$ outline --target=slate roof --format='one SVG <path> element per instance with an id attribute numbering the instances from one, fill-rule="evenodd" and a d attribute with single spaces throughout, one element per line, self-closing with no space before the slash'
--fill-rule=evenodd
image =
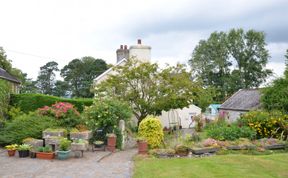
<path id="1" fill-rule="evenodd" d="M 5 79 L 3 80 L 7 80 L 14 83 L 20 84 L 21 83 L 18 79 L 11 75 L 2 68 L 0 66 L 0 78 Z"/>
<path id="2" fill-rule="evenodd" d="M 244 111 L 248 111 L 252 110 L 257 109 L 260 107 L 260 93 L 259 89 L 240 89 L 239 91 L 235 93 L 222 104 L 219 109 L 229 110 Z"/>
<path id="3" fill-rule="evenodd" d="M 115 66 L 111 67 L 97 77 L 96 78 L 95 80 L 94 78 L 94 83 L 98 83 L 96 82 L 98 81 L 103 77 L 106 75 L 110 74 L 108 73 L 112 71 L 114 67 L 118 66 L 127 61 L 127 59 L 125 58 L 121 59 L 120 61 L 115 64 Z"/>

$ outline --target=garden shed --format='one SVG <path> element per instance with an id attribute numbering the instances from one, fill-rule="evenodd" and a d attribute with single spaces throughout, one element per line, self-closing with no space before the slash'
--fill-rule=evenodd
<path id="1" fill-rule="evenodd" d="M 185 128 L 194 127 L 195 123 L 192 123 L 192 121 L 191 117 L 193 116 L 200 115 L 201 113 L 201 108 L 192 104 L 188 107 L 186 107 L 182 109 L 173 109 L 169 111 L 168 112 L 164 111 L 162 113 L 159 117 L 161 121 L 163 127 L 167 127 L 167 128 L 179 125 L 180 126 L 181 124 L 182 128 Z"/>
<path id="2" fill-rule="evenodd" d="M 206 109 L 205 113 L 205 117 L 210 120 L 214 120 L 217 116 L 218 118 L 219 111 L 219 107 L 220 109 L 221 104 L 210 104 Z"/>
<path id="3" fill-rule="evenodd" d="M 229 121 L 232 122 L 238 119 L 241 115 L 242 114 L 252 110 L 256 110 L 260 108 L 260 93 L 259 89 L 241 89 L 235 93 L 222 104 L 219 109 L 219 116 L 224 118 Z"/>

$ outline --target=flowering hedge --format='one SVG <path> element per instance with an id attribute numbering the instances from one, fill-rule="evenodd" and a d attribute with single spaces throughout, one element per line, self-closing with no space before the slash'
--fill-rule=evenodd
<path id="1" fill-rule="evenodd" d="M 288 129 L 288 115 L 280 113 L 281 112 L 272 112 L 270 113 L 262 111 L 252 111 L 243 115 L 240 120 L 242 123 L 256 130 L 258 139 L 259 138 L 272 137 L 285 139 L 286 137 L 287 139 Z"/>
<path id="2" fill-rule="evenodd" d="M 41 108 L 38 109 L 38 113 L 41 115 L 43 115 L 50 116 L 55 118 L 59 121 L 60 125 L 60 126 L 67 127 L 74 127 L 78 124 L 80 123 L 80 114 L 74 106 L 70 103 L 62 102 L 61 102 L 53 104 L 50 108 L 49 106 L 45 106 Z"/>

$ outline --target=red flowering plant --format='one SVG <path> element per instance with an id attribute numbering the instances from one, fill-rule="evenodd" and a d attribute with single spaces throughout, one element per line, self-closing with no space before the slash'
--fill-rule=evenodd
<path id="1" fill-rule="evenodd" d="M 50 116 L 55 118 L 59 121 L 59 125 L 62 127 L 67 127 L 69 128 L 74 127 L 78 124 L 80 124 L 80 114 L 75 107 L 71 103 L 63 102 L 59 102 L 54 104 L 50 107 L 48 106 L 45 106 L 41 108 L 38 109 L 38 113 L 41 115 L 45 115 Z"/>

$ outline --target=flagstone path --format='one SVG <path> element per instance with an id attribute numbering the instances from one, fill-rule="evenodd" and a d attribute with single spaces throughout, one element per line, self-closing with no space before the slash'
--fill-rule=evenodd
<path id="1" fill-rule="evenodd" d="M 132 157 L 137 153 L 137 149 L 131 149 L 114 153 L 104 152 L 105 151 L 97 152 L 85 152 L 83 158 L 75 158 L 73 157 L 67 160 L 57 160 L 55 159 L 51 161 L 47 160 L 34 159 L 30 158 L 19 158 L 17 154 L 13 157 L 8 157 L 6 151 L 2 149 L 0 151 L 0 178 L 19 178 L 17 177 L 25 178 L 83 178 L 98 178 L 128 178 L 132 177 L 132 172 L 133 164 Z"/>

